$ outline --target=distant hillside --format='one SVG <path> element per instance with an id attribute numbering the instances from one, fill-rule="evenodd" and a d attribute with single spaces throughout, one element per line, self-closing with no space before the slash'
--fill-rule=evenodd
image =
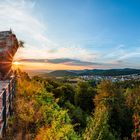
<path id="1" fill-rule="evenodd" d="M 108 76 L 116 76 L 123 75 L 136 74 L 140 74 L 140 70 L 138 69 L 132 69 L 126 68 L 124 69 L 114 69 L 104 70 L 100 69 L 88 70 L 70 70 L 72 71 L 64 70 L 58 70 L 50 72 L 51 73 L 44 74 L 44 76 L 52 76 L 56 77 L 71 76 L 76 76 L 80 75 L 78 76 L 87 75 L 93 75 Z"/>
<path id="2" fill-rule="evenodd" d="M 132 69 L 127 68 L 123 69 L 115 69 L 103 70 L 97 69 L 91 70 L 87 70 L 83 72 L 82 72 L 78 75 L 93 75 L 108 76 L 114 76 L 125 75 L 136 74 L 140 74 L 140 70 L 138 69 Z"/>
<path id="3" fill-rule="evenodd" d="M 55 70 L 57 71 L 52 71 L 52 72 L 45 74 L 48 76 L 62 77 L 65 76 L 76 76 L 77 74 L 73 72 L 65 70 Z"/>

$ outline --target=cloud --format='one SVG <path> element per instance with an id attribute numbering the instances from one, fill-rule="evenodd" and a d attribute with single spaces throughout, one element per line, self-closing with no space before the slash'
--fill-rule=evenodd
<path id="1" fill-rule="evenodd" d="M 30 49 L 34 50 L 35 49 L 46 49 L 47 46 L 51 46 L 55 45 L 47 38 L 45 33 L 47 29 L 47 25 L 43 23 L 39 17 L 35 16 L 36 11 L 35 10 L 34 8 L 36 4 L 36 1 L 34 0 L 2 0 L 4 1 L 0 1 L 0 30 L 9 30 L 11 27 L 13 31 L 14 31 L 18 38 L 24 40 L 26 44 L 24 45 L 26 46 L 30 46 Z M 21 54 L 24 58 L 24 54 L 22 53 Z M 24 53 L 26 50 L 27 48 L 24 49 Z M 32 53 L 31 51 L 30 53 Z"/>
<path id="2" fill-rule="evenodd" d="M 136 51 L 127 53 L 124 55 L 118 58 L 118 60 L 129 59 L 129 58 L 140 57 L 140 52 Z"/>
<path id="3" fill-rule="evenodd" d="M 107 35 L 107 31 L 104 31 L 96 36 L 92 38 L 88 39 L 84 39 L 67 42 L 60 43 L 56 43 L 49 39 L 47 33 L 48 25 L 46 20 L 45 24 L 38 15 L 44 14 L 42 13 L 37 13 L 42 11 L 36 11 L 36 6 L 39 2 L 36 0 L 0 0 L 0 30 L 9 30 L 11 27 L 19 39 L 25 41 L 25 48 L 19 49 L 16 55 L 16 59 L 35 59 L 39 61 L 42 59 L 42 61 L 47 60 L 47 62 L 56 64 L 60 63 L 64 63 L 65 65 L 92 66 L 94 65 L 99 66 L 113 67 L 126 66 L 127 62 L 134 62 L 130 59 L 140 56 L 140 50 L 133 46 L 133 50 L 128 50 L 130 48 L 121 43 L 115 46 L 111 39 Z"/>
<path id="4" fill-rule="evenodd" d="M 94 39 L 94 41 L 92 40 L 81 40 L 78 42 L 70 42 L 62 43 L 58 44 L 50 40 L 48 36 L 47 35 L 47 28 L 49 28 L 46 23 L 42 22 L 40 17 L 35 16 L 36 10 L 35 11 L 35 7 L 38 1 L 32 0 L 2 0 L 4 1 L 0 1 L 0 30 L 9 30 L 11 27 L 17 36 L 18 38 L 24 41 L 25 41 L 25 48 L 19 49 L 16 55 L 16 59 L 27 58 L 47 59 L 62 58 L 67 58 L 79 60 L 84 61 L 88 61 L 95 62 L 93 61 L 100 57 L 100 53 L 94 51 L 94 53 L 81 45 L 82 44 L 86 42 L 88 43 L 90 42 L 95 43 L 98 39 L 99 37 Z"/>
<path id="5" fill-rule="evenodd" d="M 77 67 L 74 69 L 99 69 L 97 68 L 104 69 L 119 68 L 125 68 L 127 67 L 127 63 L 125 66 L 122 62 L 106 63 L 100 63 L 94 62 L 84 61 L 72 59 L 66 58 L 60 58 L 56 59 L 25 59 L 17 60 L 23 64 L 29 63 L 33 65 L 38 64 L 36 65 L 40 64 L 41 66 L 41 63 L 44 67 L 44 69 L 46 65 L 47 67 L 45 68 L 50 69 L 50 67 L 50 66 L 54 66 L 53 67 L 53 68 L 51 67 L 51 70 L 52 68 L 53 70 L 55 66 L 55 70 L 56 69 L 61 69 L 62 64 L 63 65 L 63 69 L 68 68 L 66 67 L 70 67 L 67 69 L 73 69 L 73 67 Z"/>
<path id="6" fill-rule="evenodd" d="M 26 36 L 30 37 L 31 34 L 32 36 L 33 39 L 38 32 L 39 37 L 40 36 L 42 36 L 42 31 L 45 30 L 46 27 L 35 17 L 32 15 L 34 4 L 35 6 L 35 1 L 23 0 L 5 0 L 2 2 L 0 2 L 0 21 L 1 19 L 0 28 L 1 30 L 5 30 L 11 28 L 20 36 L 26 34 Z M 33 34 L 36 33 L 35 35 Z"/>
<path id="7" fill-rule="evenodd" d="M 90 51 L 86 48 L 82 48 L 80 45 L 74 44 L 68 44 L 66 45 L 61 47 L 51 50 L 51 54 L 50 52 L 46 55 L 50 56 L 47 58 L 68 58 L 75 59 L 79 59 L 83 61 L 89 61 L 94 62 L 94 60 L 98 58 L 99 56 L 100 58 L 100 54 L 95 52 L 96 53 L 94 53 Z"/>
<path id="8" fill-rule="evenodd" d="M 18 61 L 22 62 L 26 62 L 39 63 L 47 63 L 58 64 L 62 64 L 74 66 L 93 66 L 97 65 L 95 66 L 103 65 L 105 64 L 91 62 L 78 60 L 65 58 L 60 58 L 58 59 L 22 59 Z"/>
<path id="9" fill-rule="evenodd" d="M 35 16 L 36 14 L 35 6 L 38 2 L 34 0 L 3 0 L 5 1 L 0 1 L 0 30 L 9 30 L 11 27 L 17 36 L 18 38 L 24 41 L 25 41 L 25 48 L 20 49 L 16 55 L 16 59 L 23 58 L 46 58 L 51 59 L 63 57 L 64 58 L 79 59 L 83 61 L 94 61 L 100 55 L 97 53 L 93 53 L 87 49 L 80 46 L 80 42 L 76 42 L 76 43 L 72 42 L 62 43 L 58 44 L 54 42 L 51 41 L 47 36 L 47 27 L 48 29 L 47 23 L 42 22 L 40 17 Z"/>
<path id="10" fill-rule="evenodd" d="M 124 55 L 125 53 L 125 45 L 123 44 L 118 44 L 120 45 L 113 46 L 111 49 L 107 50 L 106 49 L 105 55 L 103 55 L 102 59 L 107 60 L 109 61 L 107 62 L 111 63 L 113 60 L 113 62 L 117 60 L 116 59 Z"/>

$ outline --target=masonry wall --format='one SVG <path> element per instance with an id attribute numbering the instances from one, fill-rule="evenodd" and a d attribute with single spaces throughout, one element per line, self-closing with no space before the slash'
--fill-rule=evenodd
<path id="1" fill-rule="evenodd" d="M 11 69 L 13 58 L 19 46 L 18 43 L 18 41 L 15 34 L 14 34 L 10 31 L 3 31 L 5 32 L 0 32 L 0 77 L 1 79 L 5 79 L 9 77 L 11 73 Z"/>

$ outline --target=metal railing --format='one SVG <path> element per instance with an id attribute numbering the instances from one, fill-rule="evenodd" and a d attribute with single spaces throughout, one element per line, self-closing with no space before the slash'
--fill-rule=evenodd
<path id="1" fill-rule="evenodd" d="M 12 78 L 12 79 L 8 81 L 5 87 L 4 86 L 1 92 L 0 90 L 0 137 L 1 137 L 6 133 L 6 129 L 9 117 L 12 115 L 13 111 L 13 99 L 15 95 L 15 78 Z"/>

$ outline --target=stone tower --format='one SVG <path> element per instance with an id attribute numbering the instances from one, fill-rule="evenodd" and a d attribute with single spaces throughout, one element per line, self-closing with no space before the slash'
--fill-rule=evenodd
<path id="1" fill-rule="evenodd" d="M 13 34 L 11 30 L 9 31 L 4 31 L 0 32 L 0 79 L 5 79 L 9 77 L 11 73 L 11 69 L 13 58 L 16 52 L 19 47 L 19 44 L 15 34 Z"/>

